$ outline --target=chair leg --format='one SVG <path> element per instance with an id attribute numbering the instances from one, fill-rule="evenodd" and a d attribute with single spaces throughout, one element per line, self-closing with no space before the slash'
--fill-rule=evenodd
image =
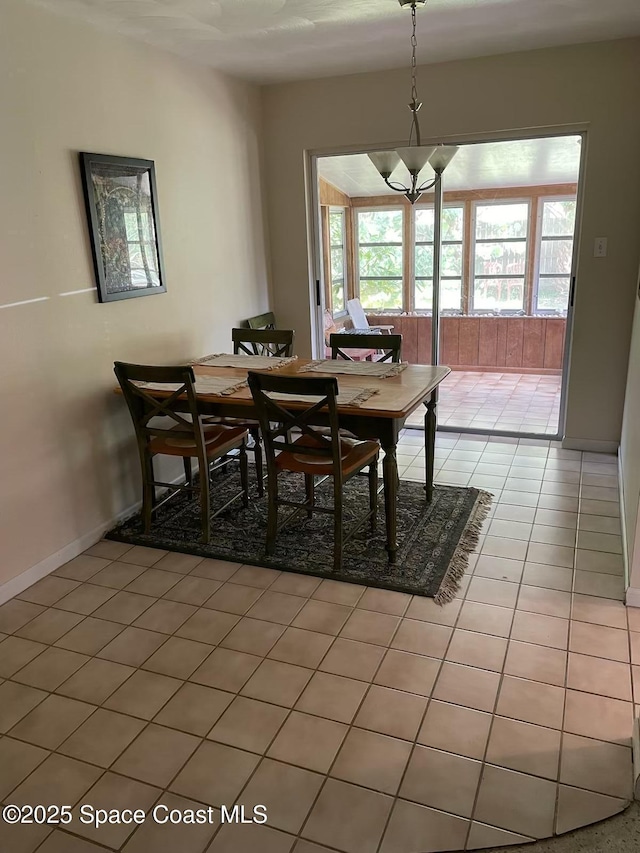
<path id="1" fill-rule="evenodd" d="M 185 485 L 191 486 L 193 482 L 192 470 L 191 459 L 188 457 L 183 457 L 184 468 L 185 474 Z"/>
<path id="2" fill-rule="evenodd" d="M 343 541 L 343 493 L 342 488 L 338 487 L 334 479 L 334 562 L 333 569 L 334 573 L 338 573 L 341 569 L 342 565 Z"/>
<path id="3" fill-rule="evenodd" d="M 155 488 L 153 485 L 154 475 L 152 457 L 146 454 L 145 455 L 142 466 L 143 470 L 143 532 L 148 535 L 151 531 L 151 525 L 153 509 L 155 502 Z"/>
<path id="4" fill-rule="evenodd" d="M 305 488 L 307 500 L 307 517 L 312 518 L 315 501 L 315 489 L 314 476 L 311 474 L 305 474 Z"/>
<path id="5" fill-rule="evenodd" d="M 243 507 L 249 507 L 248 479 L 248 465 L 246 447 L 245 441 L 243 442 L 240 448 L 240 474 L 243 497 Z"/>
<path id="6" fill-rule="evenodd" d="M 201 513 L 202 537 L 204 544 L 209 544 L 211 536 L 210 499 L 210 475 L 208 463 L 205 462 L 204 470 L 200 470 L 200 478 L 199 482 Z"/>
<path id="7" fill-rule="evenodd" d="M 254 442 L 254 455 L 258 489 L 258 496 L 262 497 L 264 493 L 263 472 L 262 443 L 259 427 L 249 430 Z"/>
<path id="8" fill-rule="evenodd" d="M 269 472 L 268 477 L 268 515 L 266 545 L 266 552 L 269 556 L 274 553 L 278 521 L 278 490 L 277 475 Z"/>
<path id="9" fill-rule="evenodd" d="M 370 510 L 372 513 L 370 521 L 371 528 L 371 532 L 374 533 L 376 529 L 377 515 L 377 503 L 378 481 L 378 461 L 376 456 L 376 458 L 369 467 L 368 479 L 369 483 L 369 502 Z"/>

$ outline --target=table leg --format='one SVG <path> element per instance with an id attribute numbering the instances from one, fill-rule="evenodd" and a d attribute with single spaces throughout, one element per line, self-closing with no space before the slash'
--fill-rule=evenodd
<path id="1" fill-rule="evenodd" d="M 395 564 L 397 548 L 397 521 L 398 473 L 396 453 L 396 442 L 389 444 L 383 443 L 384 454 L 383 461 L 383 471 L 387 543 L 389 563 Z"/>
<path id="2" fill-rule="evenodd" d="M 435 443 L 437 424 L 436 408 L 437 406 L 437 387 L 432 393 L 429 399 L 426 403 L 426 412 L 424 418 L 425 454 L 425 486 L 427 503 L 432 501 L 433 493 Z"/>

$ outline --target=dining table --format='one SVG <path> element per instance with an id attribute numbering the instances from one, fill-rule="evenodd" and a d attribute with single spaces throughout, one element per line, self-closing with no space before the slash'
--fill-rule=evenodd
<path id="1" fill-rule="evenodd" d="M 318 376 L 336 375 L 339 391 L 338 404 L 339 426 L 359 439 L 378 440 L 383 450 L 382 462 L 386 529 L 386 547 L 390 564 L 395 562 L 397 551 L 397 515 L 398 485 L 397 446 L 401 431 L 410 415 L 424 404 L 425 500 L 430 503 L 433 493 L 434 456 L 437 419 L 438 386 L 450 372 L 450 367 L 415 364 L 402 364 L 386 376 L 359 375 L 357 367 L 351 368 L 357 372 L 345 374 L 337 361 L 326 360 L 326 365 L 305 358 L 282 359 L 274 373 L 285 376 Z M 221 366 L 215 362 L 225 363 L 222 357 L 213 356 L 192 362 L 196 379 L 195 387 L 199 408 L 203 415 L 230 418 L 256 419 L 257 412 L 249 389 L 244 383 L 254 357 L 228 357 L 227 363 L 243 366 Z M 208 382 L 215 382 L 219 378 L 238 386 L 228 394 L 209 393 Z M 312 423 L 321 427 L 328 424 L 328 417 L 321 411 L 315 414 Z M 291 399 L 286 407 L 291 410 L 308 408 L 310 403 Z M 183 407 L 179 397 L 172 404 L 177 412 Z M 358 402 L 357 390 L 365 391 L 363 401 Z M 341 403 L 340 396 L 346 399 L 354 397 L 353 402 Z M 255 366 L 266 364 L 262 359 L 256 357 Z"/>

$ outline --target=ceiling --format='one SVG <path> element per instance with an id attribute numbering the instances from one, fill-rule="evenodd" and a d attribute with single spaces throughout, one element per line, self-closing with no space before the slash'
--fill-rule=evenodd
<path id="1" fill-rule="evenodd" d="M 446 170 L 444 179 L 447 190 L 476 190 L 501 187 L 518 187 L 577 182 L 581 149 L 578 136 L 568 136 L 510 141 L 462 145 Z M 349 196 L 363 196 L 396 195 L 384 182 L 366 154 L 356 154 L 319 158 L 318 163 L 318 174 Z M 401 182 L 409 181 L 409 175 L 403 165 L 394 170 L 392 178 Z M 434 175 L 428 166 L 421 175 L 425 181 Z"/>
<path id="2" fill-rule="evenodd" d="M 240 77 L 264 83 L 400 67 L 409 61 L 410 15 L 393 0 L 29 0 L 39 6 L 154 45 Z M 422 63 L 501 53 L 550 46 L 627 37 L 640 33 L 640 2 L 634 0 L 448 0 L 430 0 L 427 7 L 418 11 L 419 44 L 418 59 Z"/>

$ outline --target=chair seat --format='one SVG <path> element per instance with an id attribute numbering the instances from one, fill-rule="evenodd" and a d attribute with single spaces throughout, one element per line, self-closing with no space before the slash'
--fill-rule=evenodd
<path id="1" fill-rule="evenodd" d="M 245 429 L 259 429 L 259 422 L 256 420 L 249 419 L 218 416 L 208 416 L 202 418 L 202 424 L 214 424 Z"/>
<path id="2" fill-rule="evenodd" d="M 247 430 L 240 427 L 228 427 L 220 425 L 204 427 L 203 431 L 207 456 L 213 458 L 224 455 L 229 451 L 238 447 L 247 436 Z M 156 437 L 150 441 L 150 450 L 152 454 L 163 454 L 184 457 L 197 457 L 197 446 L 193 439 Z"/>
<path id="3" fill-rule="evenodd" d="M 321 444 L 309 436 L 302 436 L 294 442 L 295 446 L 300 448 L 300 452 L 284 451 L 276 457 L 275 464 L 278 469 L 322 476 L 333 474 L 333 459 L 304 452 L 304 448 L 323 446 L 327 448 L 328 444 Z M 349 476 L 377 458 L 380 448 L 379 442 L 373 441 L 354 442 L 344 438 L 340 440 L 342 472 L 343 476 Z"/>

